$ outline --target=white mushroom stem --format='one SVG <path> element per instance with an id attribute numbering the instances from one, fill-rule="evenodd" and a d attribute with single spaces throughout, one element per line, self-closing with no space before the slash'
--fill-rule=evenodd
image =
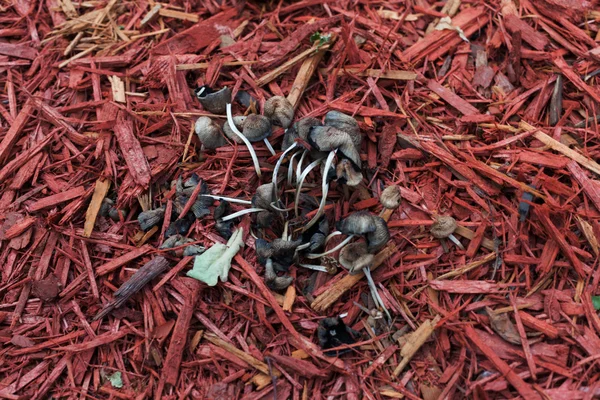
<path id="1" fill-rule="evenodd" d="M 306 255 L 306 258 L 311 259 L 316 259 L 333 253 L 337 251 L 346 245 L 355 236 L 353 235 L 349 235 L 348 237 L 338 244 L 338 245 L 331 249 L 319 254 L 310 253 Z"/>
<path id="2" fill-rule="evenodd" d="M 250 208 L 248 209 L 242 210 L 226 216 L 221 219 L 221 221 L 227 221 L 241 216 L 247 214 L 260 212 L 265 210 L 261 208 Z"/>
<path id="3" fill-rule="evenodd" d="M 250 205 L 252 201 L 240 199 L 227 197 L 223 196 L 214 195 L 200 194 L 199 197 L 207 197 L 212 198 L 218 200 L 223 200 L 234 203 L 245 204 Z"/>
<path id="4" fill-rule="evenodd" d="M 271 204 L 270 202 L 270 207 L 275 210 L 281 212 L 287 212 L 292 210 L 294 208 L 280 208 L 275 204 L 277 203 L 273 202 Z"/>
<path id="5" fill-rule="evenodd" d="M 327 177 L 337 151 L 337 149 L 330 152 L 324 167 L 323 177 L 322 184 L 322 196 L 320 204 L 316 214 L 307 224 L 303 229 L 303 232 L 307 230 L 315 224 L 323 214 L 329 187 L 329 184 L 327 180 Z"/>
<path id="6" fill-rule="evenodd" d="M 461 243 L 453 234 L 450 234 L 448 237 L 449 241 L 450 240 L 457 245 L 458 248 L 462 250 L 465 250 L 464 246 Z"/>
<path id="7" fill-rule="evenodd" d="M 369 287 L 371 291 L 371 294 L 378 309 L 380 306 L 384 311 L 388 317 L 389 321 L 391 321 L 391 316 L 389 312 L 385 306 L 378 292 L 370 271 L 370 267 L 365 267 L 363 271 L 367 279 Z"/>
<path id="8" fill-rule="evenodd" d="M 303 243 L 305 244 L 300 245 L 296 248 L 296 252 L 299 252 L 305 249 L 310 247 L 311 245 L 311 243 L 309 242 L 307 243 Z"/>
<path id="9" fill-rule="evenodd" d="M 307 167 L 302 173 L 300 177 L 297 182 L 297 185 L 295 195 L 295 202 L 294 206 L 296 218 L 299 214 L 299 206 L 300 194 L 303 183 L 309 173 L 322 162 L 322 158 L 314 161 L 310 164 Z"/>
<path id="10" fill-rule="evenodd" d="M 297 264 L 301 267 L 312 270 L 317 271 L 324 272 L 328 272 L 328 271 L 327 267 L 321 265 L 303 264 Z"/>
<path id="11" fill-rule="evenodd" d="M 285 150 L 278 160 L 274 168 L 272 180 L 273 188 L 275 202 L 279 201 L 278 200 L 278 191 L 277 187 L 278 173 L 281 165 L 286 155 L 291 151 L 298 145 L 294 142 L 289 148 Z"/>
<path id="12" fill-rule="evenodd" d="M 297 152 L 295 152 L 290 158 L 289 167 L 288 165 L 287 181 L 289 186 L 293 186 L 293 164 L 295 157 L 301 152 L 299 151 Z"/>
<path id="13" fill-rule="evenodd" d="M 325 244 L 326 244 L 334 237 L 342 234 L 343 233 L 339 231 L 335 231 L 331 233 L 325 238 Z"/>
<path id="14" fill-rule="evenodd" d="M 276 153 L 269 141 L 268 138 L 265 138 L 264 141 L 265 144 L 268 149 L 271 153 L 272 155 L 276 155 Z"/>
<path id="15" fill-rule="evenodd" d="M 235 125 L 232 114 L 231 108 L 231 104 L 229 102 L 226 106 L 227 121 L 232 131 L 244 142 L 247 147 L 249 151 L 254 164 L 255 169 L 258 177 L 261 177 L 261 173 L 259 163 L 255 152 L 252 145 L 249 141 L 238 129 Z"/>
<path id="16" fill-rule="evenodd" d="M 304 159 L 308 152 L 309 151 L 305 150 L 303 152 L 296 168 L 296 181 L 297 183 L 300 179 L 301 174 L 302 176 L 302 167 Z"/>

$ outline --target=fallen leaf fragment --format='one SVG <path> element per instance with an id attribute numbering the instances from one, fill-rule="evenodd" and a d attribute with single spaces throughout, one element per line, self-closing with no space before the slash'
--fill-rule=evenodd
<path id="1" fill-rule="evenodd" d="M 229 269 L 231 268 L 231 262 L 233 258 L 243 246 L 243 242 L 242 237 L 244 229 L 240 228 L 233 233 L 226 245 L 217 243 L 207 250 L 200 256 L 196 256 L 193 269 L 187 272 L 187 276 L 203 282 L 210 286 L 216 286 L 219 277 L 222 282 L 227 282 Z"/>

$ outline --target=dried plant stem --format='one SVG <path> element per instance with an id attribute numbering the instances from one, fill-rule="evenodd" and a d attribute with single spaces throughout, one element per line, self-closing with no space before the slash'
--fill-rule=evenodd
<path id="1" fill-rule="evenodd" d="M 320 218 L 323 214 L 327 196 L 329 187 L 329 183 L 327 181 L 327 176 L 333 162 L 333 160 L 336 154 L 337 150 L 332 150 L 329 154 L 324 168 L 322 184 L 322 196 L 320 204 L 316 214 L 307 224 L 303 229 L 303 232 L 307 230 L 315 224 Z"/>
<path id="2" fill-rule="evenodd" d="M 259 212 L 267 210 L 265 210 L 261 208 L 251 208 L 243 210 L 242 210 L 226 216 L 221 219 L 223 221 L 227 221 L 241 216 L 246 214 Z"/>

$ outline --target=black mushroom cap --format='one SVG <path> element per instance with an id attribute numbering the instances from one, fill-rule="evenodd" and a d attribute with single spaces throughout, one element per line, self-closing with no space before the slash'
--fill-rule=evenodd
<path id="1" fill-rule="evenodd" d="M 328 126 L 313 126 L 310 130 L 308 138 L 308 141 L 310 145 L 321 151 L 332 151 L 337 149 L 339 153 L 338 154 L 350 160 L 359 170 L 361 166 L 361 161 L 359 153 L 356 147 L 355 147 L 349 134 L 336 128 Z"/>
<path id="2" fill-rule="evenodd" d="M 390 238 L 389 230 L 386 221 L 382 218 L 378 216 L 374 215 L 373 218 L 376 227 L 375 231 L 367 233 L 366 237 L 368 245 L 368 251 L 372 253 L 376 252 L 385 247 Z"/>
<path id="3" fill-rule="evenodd" d="M 142 230 L 146 231 L 159 224 L 163 221 L 165 212 L 165 207 L 161 207 L 153 210 L 149 210 L 141 212 L 138 216 L 138 221 Z"/>
<path id="4" fill-rule="evenodd" d="M 343 131 L 349 134 L 353 143 L 355 147 L 359 150 L 361 146 L 362 138 L 360 131 L 360 128 L 357 121 L 352 117 L 343 113 L 338 111 L 332 110 L 327 113 L 324 120 L 324 124 L 327 126 L 331 126 Z"/>
<path id="5" fill-rule="evenodd" d="M 302 239 L 303 243 L 310 243 L 310 246 L 304 251 L 314 252 L 320 248 L 325 244 L 325 240 L 329 232 L 329 224 L 327 218 L 322 217 L 318 224 L 315 224 L 306 231 L 302 233 Z"/>
<path id="6" fill-rule="evenodd" d="M 232 238 L 233 231 L 232 229 L 234 224 L 234 220 L 222 221 L 222 218 L 230 213 L 230 206 L 228 201 L 221 200 L 219 205 L 214 209 L 213 216 L 215 220 L 215 228 L 218 234 L 222 237 L 226 239 Z"/>
<path id="7" fill-rule="evenodd" d="M 279 96 L 274 96 L 269 99 L 265 102 L 264 109 L 264 115 L 275 125 L 282 126 L 283 128 L 287 128 L 291 125 L 294 115 L 294 110 L 293 106 L 285 97 Z"/>
<path id="8" fill-rule="evenodd" d="M 269 243 L 263 239 L 257 239 L 255 242 L 255 249 L 259 263 L 265 265 L 268 260 L 272 260 L 275 270 L 280 271 L 288 271 L 289 267 L 295 262 L 296 248 L 303 242 L 299 239 L 294 241 L 290 241 L 278 238 Z"/>
<path id="9" fill-rule="evenodd" d="M 222 88 L 221 90 L 215 91 L 207 85 L 204 85 L 194 90 L 195 95 L 205 109 L 214 114 L 224 114 L 226 111 L 226 105 L 231 102 L 232 95 L 231 90 L 227 87 Z"/>
<path id="10" fill-rule="evenodd" d="M 218 124 L 214 122 L 211 118 L 204 116 L 201 117 L 199 117 L 195 124 L 195 132 L 199 139 L 206 149 L 213 150 L 220 147 L 224 146 L 228 143 L 222 133 L 221 129 Z"/>

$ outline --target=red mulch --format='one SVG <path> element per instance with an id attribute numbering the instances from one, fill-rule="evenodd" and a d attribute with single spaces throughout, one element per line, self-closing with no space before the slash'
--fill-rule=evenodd
<path id="1" fill-rule="evenodd" d="M 589 399 L 600 395 L 600 321 L 591 296 L 599 294 L 600 170 L 599 104 L 600 100 L 600 12 L 593 0 L 329 1 L 304 0 L 296 2 L 217 0 L 165 3 L 53 0 L 17 0 L 0 5 L 0 300 L 0 398 L 161 399 L 303 399 L 464 398 Z M 207 182 L 212 193 L 249 199 L 258 184 L 269 181 L 275 161 L 262 143 L 256 146 L 263 173 L 259 183 L 246 147 L 236 145 L 205 153 L 193 132 L 194 120 L 206 114 L 192 93 L 201 84 L 228 86 L 257 100 L 259 110 L 269 96 L 283 95 L 297 101 L 296 118 L 339 110 L 356 116 L 363 133 L 363 185 L 352 191 L 335 185 L 329 195 L 327 214 L 332 222 L 359 208 L 379 213 L 378 197 L 385 185 L 399 184 L 404 200 L 388 221 L 393 240 L 373 276 L 395 323 L 376 336 L 356 303 L 369 307 L 367 282 L 360 278 L 325 307 L 319 301 L 348 282 L 342 269 L 334 276 L 293 267 L 294 285 L 284 296 L 267 290 L 250 234 L 232 266 L 229 282 L 210 288 L 185 276 L 193 261 L 159 249 L 165 228 L 143 235 L 136 219 L 143 205 L 174 207 L 170 181 L 196 173 Z M 339 358 L 326 357 L 317 345 L 316 330 L 320 318 L 341 314 L 363 337 Z M 161 254 L 171 266 L 108 316 L 92 319 L 137 269 Z M 428 232 L 434 214 L 452 215 L 461 225 L 455 233 L 465 251 L 448 242 L 448 253 Z M 207 247 L 221 240 L 210 216 L 195 222 L 188 236 Z M 127 213 L 115 221 L 96 213 L 105 195 Z M 331 41 L 311 52 L 313 33 L 331 34 Z M 279 128 L 269 140 L 278 150 L 283 131 Z M 320 198 L 319 184 L 307 194 Z"/>

